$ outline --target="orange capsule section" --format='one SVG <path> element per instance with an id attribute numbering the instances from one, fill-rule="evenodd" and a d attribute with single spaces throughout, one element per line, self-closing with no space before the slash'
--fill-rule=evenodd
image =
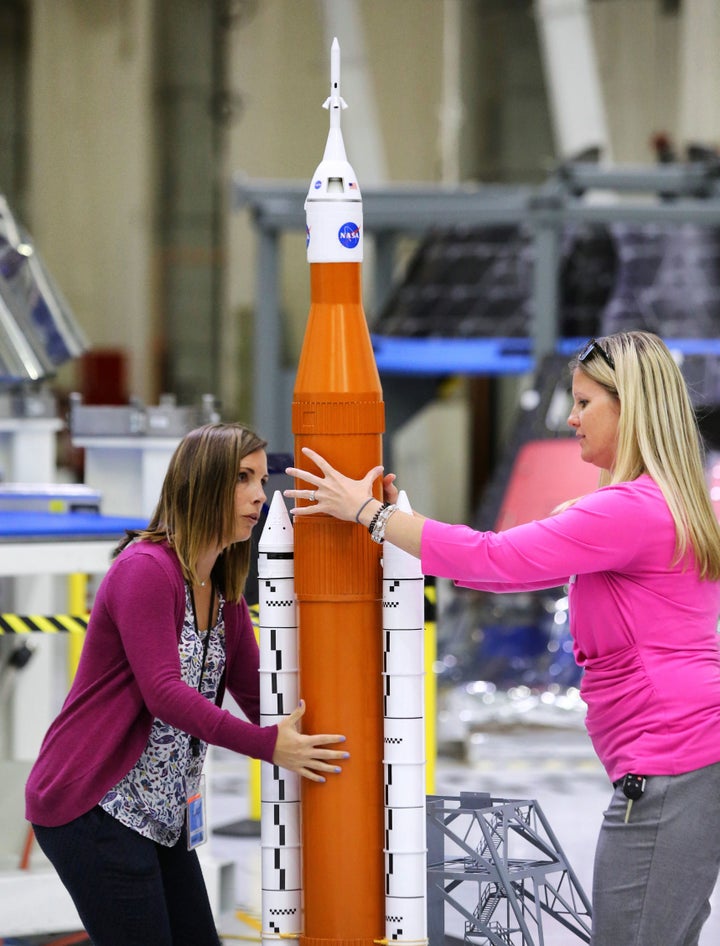
<path id="1" fill-rule="evenodd" d="M 351 756 L 340 775 L 330 775 L 324 785 L 303 781 L 302 810 L 304 911 L 303 946 L 328 946 L 329 942 L 369 946 L 384 935 L 382 645 L 381 578 L 380 549 L 360 525 L 321 516 L 295 519 L 296 590 L 299 607 L 300 692 L 308 707 L 303 722 L 304 731 L 344 733 Z M 361 299 L 360 263 L 311 263 L 311 307 L 297 374 L 292 415 L 296 467 L 315 469 L 300 449 L 308 445 L 347 475 L 359 477 L 381 462 L 384 413 L 381 388 Z"/>

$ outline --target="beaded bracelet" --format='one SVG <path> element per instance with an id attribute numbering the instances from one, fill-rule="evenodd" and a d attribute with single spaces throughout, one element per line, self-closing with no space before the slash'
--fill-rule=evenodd
<path id="1" fill-rule="evenodd" d="M 360 522 L 360 516 L 365 507 L 372 501 L 376 498 L 372 496 L 366 500 L 359 508 L 357 512 L 354 520 L 358 523 Z"/>
<path id="2" fill-rule="evenodd" d="M 398 506 L 394 504 L 385 504 L 380 511 L 373 529 L 371 535 L 372 540 L 377 543 L 382 543 L 384 540 L 386 525 L 391 516 L 398 510 Z"/>
<path id="3" fill-rule="evenodd" d="M 372 534 L 376 524 L 383 510 L 389 506 L 385 501 L 376 512 L 370 522 L 368 526 L 368 530 L 372 536 Z"/>

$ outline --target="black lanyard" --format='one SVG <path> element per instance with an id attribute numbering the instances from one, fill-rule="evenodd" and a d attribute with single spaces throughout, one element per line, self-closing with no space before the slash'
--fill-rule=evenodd
<path id="1" fill-rule="evenodd" d="M 203 642 L 203 650 L 199 681 L 197 687 L 198 693 L 201 693 L 201 687 L 208 653 L 213 621 L 213 617 L 215 593 L 214 584 L 211 584 L 211 589 L 209 611 L 206 636 Z M 191 587 L 190 591 L 195 631 L 199 637 L 200 633 L 195 602 L 194 592 Z M 199 756 L 200 748 L 200 739 L 195 736 L 191 736 L 190 746 L 193 757 Z"/>

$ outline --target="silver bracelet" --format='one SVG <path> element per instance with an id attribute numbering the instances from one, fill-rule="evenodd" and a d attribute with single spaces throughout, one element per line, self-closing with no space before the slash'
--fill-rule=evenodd
<path id="1" fill-rule="evenodd" d="M 391 516 L 398 510 L 398 506 L 394 504 L 390 504 L 383 507 L 378 514 L 377 519 L 372 530 L 371 537 L 374 542 L 381 543 L 384 541 L 385 531 L 387 523 Z"/>

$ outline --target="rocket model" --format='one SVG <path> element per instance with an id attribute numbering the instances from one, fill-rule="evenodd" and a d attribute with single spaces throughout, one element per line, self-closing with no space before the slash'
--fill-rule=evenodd
<path id="1" fill-rule="evenodd" d="M 364 527 L 323 516 L 298 518 L 293 529 L 280 492 L 274 495 L 259 545 L 260 659 L 261 722 L 268 725 L 289 715 L 298 702 L 298 668 L 307 709 L 302 722 L 308 731 L 343 732 L 352 756 L 339 775 L 322 784 L 304 781 L 274 766 L 263 764 L 261 777 L 262 939 L 266 946 L 282 938 L 299 938 L 305 946 L 365 946 L 392 941 L 419 946 L 426 944 L 425 740 L 424 735 L 424 593 L 419 561 L 391 545 L 374 545 Z M 311 264 L 311 309 L 297 375 L 293 407 L 297 467 L 309 464 L 301 449 L 309 445 L 353 477 L 380 463 L 385 410 L 361 300 L 362 208 L 358 183 L 346 158 L 340 128 L 340 51 L 335 39 L 331 57 L 330 131 L 323 159 L 314 176 L 307 199 L 308 257 Z M 401 492 L 398 506 L 410 512 L 407 496 Z"/>
<path id="2" fill-rule="evenodd" d="M 425 750 L 424 704 L 424 580 L 419 560 L 386 541 L 383 548 L 383 637 L 385 816 L 385 879 L 386 911 L 385 938 L 388 942 L 411 943 L 427 943 L 426 890 L 427 857 L 426 852 Z M 397 506 L 403 511 L 412 513 L 405 491 L 400 491 Z"/>
<path id="3" fill-rule="evenodd" d="M 294 586 L 293 526 L 280 491 L 273 496 L 259 544 L 258 567 L 260 671 L 260 716 L 262 725 L 273 725 L 289 715 L 298 704 L 297 616 Z M 262 887 L 262 941 L 266 944 L 284 937 L 298 935 L 302 927 L 300 806 L 300 776 L 274 765 L 261 763 L 261 865 Z"/>
<path id="4" fill-rule="evenodd" d="M 299 661 L 302 695 L 308 707 L 302 723 L 307 732 L 343 732 L 351 755 L 341 774 L 320 784 L 305 781 L 302 788 L 304 927 L 300 942 L 307 946 L 326 946 L 353 941 L 353 946 L 372 946 L 384 930 L 382 643 L 382 596 L 380 548 L 360 525 L 320 515 L 295 519 L 295 584 L 299 614 Z M 340 50 L 336 39 L 332 44 L 330 95 L 325 104 L 330 114 L 330 129 L 323 158 L 313 177 L 306 200 L 307 254 L 310 265 L 311 305 L 296 378 L 292 414 L 296 466 L 308 469 L 310 462 L 300 450 L 309 446 L 352 477 L 360 477 L 381 461 L 384 414 L 381 387 L 361 299 L 361 269 L 363 238 L 362 203 L 357 179 L 345 153 L 340 124 L 343 101 L 340 95 Z"/>

